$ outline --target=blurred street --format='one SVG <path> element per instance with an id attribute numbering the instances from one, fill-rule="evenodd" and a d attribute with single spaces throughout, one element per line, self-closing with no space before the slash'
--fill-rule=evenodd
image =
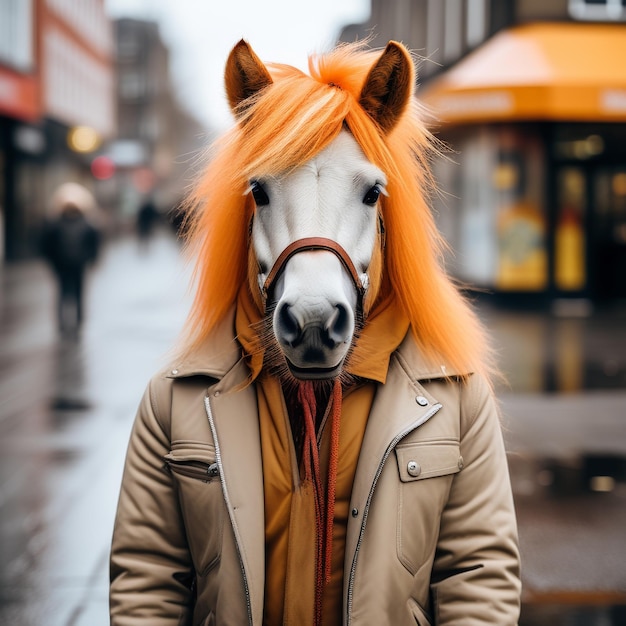
<path id="1" fill-rule="evenodd" d="M 498 389 L 518 520 L 522 556 L 523 596 L 522 626 L 610 626 L 626 624 L 626 532 L 626 319 L 626 309 L 620 304 L 579 317 L 581 312 L 590 313 L 582 303 L 564 303 L 563 316 L 496 309 L 483 304 L 479 311 L 494 336 L 508 384 Z"/>
<path id="2" fill-rule="evenodd" d="M 19 626 L 103 626 L 108 623 L 108 550 L 125 448 L 134 413 L 149 376 L 163 364 L 190 303 L 186 291 L 188 275 L 180 260 L 178 243 L 168 234 L 159 233 L 143 247 L 130 237 L 109 243 L 92 275 L 87 294 L 86 324 L 81 340 L 58 340 L 55 325 L 53 284 L 47 268 L 37 260 L 5 266 L 0 271 L 0 550 L 0 625 Z M 496 338 L 510 387 L 499 387 L 519 518 L 525 589 L 523 624 L 562 626 L 601 626 L 626 623 L 611 606 L 626 604 L 626 433 L 626 310 L 618 307 L 585 317 L 562 317 L 500 310 L 489 304 L 481 304 L 481 314 Z"/>
<path id="3" fill-rule="evenodd" d="M 134 413 L 149 377 L 161 366 L 186 314 L 186 277 L 178 254 L 180 246 L 172 236 L 161 234 L 142 249 L 133 238 L 110 243 L 91 278 L 87 294 L 86 324 L 81 341 L 57 340 L 53 283 L 46 266 L 37 260 L 0 269 L 2 289 L 0 293 L 0 533 L 0 624 L 10 626 L 103 626 L 108 623 L 108 553 L 124 455 Z"/>

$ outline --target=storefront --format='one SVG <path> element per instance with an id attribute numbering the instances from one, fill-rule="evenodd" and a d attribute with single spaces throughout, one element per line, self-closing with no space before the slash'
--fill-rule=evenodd
<path id="1" fill-rule="evenodd" d="M 35 144 L 40 137 L 33 138 L 38 132 L 36 128 L 31 127 L 30 123 L 36 121 L 40 116 L 39 96 L 36 77 L 0 66 L 0 264 L 5 257 L 11 258 L 17 254 L 15 247 L 22 225 L 20 212 L 21 204 L 19 178 L 26 180 L 25 187 L 29 187 L 28 177 L 26 171 L 30 151 L 40 150 L 40 146 Z"/>
<path id="2" fill-rule="evenodd" d="M 440 225 L 455 252 L 450 269 L 462 280 L 498 293 L 600 299 L 626 298 L 626 63 L 626 27 L 621 25 L 554 23 L 523 25 L 500 33 L 419 92 L 422 98 L 441 122 L 437 133 L 453 150 L 435 168 L 443 193 L 436 202 Z"/>

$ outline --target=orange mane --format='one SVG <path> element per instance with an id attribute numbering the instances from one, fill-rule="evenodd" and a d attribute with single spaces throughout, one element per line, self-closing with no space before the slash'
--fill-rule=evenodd
<path id="1" fill-rule="evenodd" d="M 185 352 L 191 352 L 202 343 L 235 303 L 239 289 L 247 279 L 248 267 L 249 226 L 254 210 L 254 203 L 247 191 L 251 179 L 278 175 L 304 164 L 331 142 L 345 126 L 349 129 L 369 160 L 386 172 L 388 197 L 381 197 L 380 209 L 385 226 L 386 240 L 381 294 L 394 294 L 409 318 L 414 336 L 427 359 L 437 365 L 444 364 L 454 372 L 491 372 L 489 350 L 482 327 L 469 306 L 442 269 L 443 242 L 427 204 L 427 195 L 433 184 L 428 164 L 432 141 L 422 122 L 415 99 L 390 134 L 384 136 L 359 104 L 359 95 L 369 70 L 379 57 L 381 52 L 363 50 L 362 44 L 341 45 L 326 55 L 310 57 L 309 75 L 289 66 L 269 65 L 273 83 L 259 93 L 242 109 L 239 124 L 214 145 L 210 162 L 188 200 L 188 245 L 195 259 L 196 294 L 186 326 Z"/>

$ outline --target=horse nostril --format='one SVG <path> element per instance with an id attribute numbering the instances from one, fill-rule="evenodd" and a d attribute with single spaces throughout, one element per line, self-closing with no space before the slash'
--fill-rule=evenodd
<path id="1" fill-rule="evenodd" d="M 351 319 L 348 308 L 341 304 L 336 304 L 332 315 L 328 319 L 324 327 L 324 341 L 328 347 L 333 348 L 340 344 L 345 342 L 350 333 Z"/>
<path id="2" fill-rule="evenodd" d="M 277 316 L 279 335 L 281 340 L 293 346 L 296 344 L 301 337 L 301 327 L 298 320 L 292 311 L 292 306 L 286 302 L 279 305 Z"/>

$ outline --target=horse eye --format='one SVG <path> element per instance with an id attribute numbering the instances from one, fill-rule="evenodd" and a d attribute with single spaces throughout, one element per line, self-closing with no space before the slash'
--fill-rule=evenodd
<path id="1" fill-rule="evenodd" d="M 381 193 L 381 189 L 380 185 L 376 184 L 368 190 L 363 199 L 363 203 L 367 205 L 371 206 L 375 205 L 378 200 Z"/>
<path id="2" fill-rule="evenodd" d="M 257 207 L 264 206 L 269 204 L 269 198 L 266 192 L 262 186 L 258 181 L 252 181 L 251 186 L 251 191 Z"/>

